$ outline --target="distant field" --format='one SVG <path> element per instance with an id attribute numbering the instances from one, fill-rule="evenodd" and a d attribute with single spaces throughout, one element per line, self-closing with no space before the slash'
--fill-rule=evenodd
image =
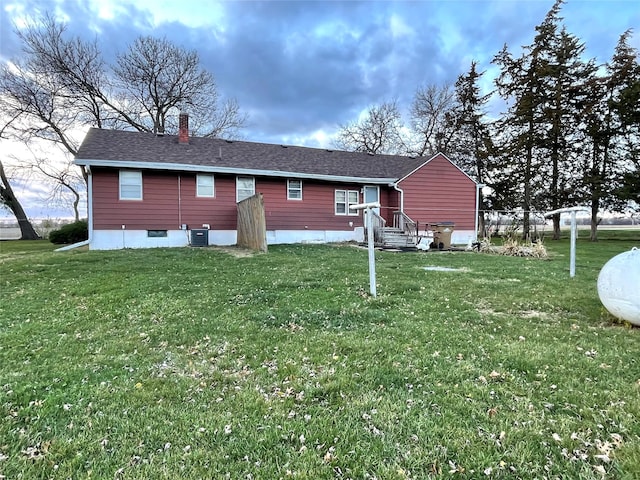
<path id="1" fill-rule="evenodd" d="M 640 245 L 640 231 L 606 232 L 597 244 L 578 239 L 576 277 L 569 279 L 569 240 L 547 241 L 549 260 L 493 256 L 474 252 L 376 253 L 378 298 L 368 296 L 367 251 L 348 245 L 283 245 L 270 247 L 268 254 L 248 255 L 233 248 L 181 248 L 98 252 L 83 250 L 55 253 L 49 242 L 1 242 L 0 251 L 0 478 L 13 479 L 296 479 L 620 479 L 637 479 L 640 468 L 640 331 L 611 317 L 597 300 L 596 279 L 603 264 L 614 255 Z"/>
<path id="2" fill-rule="evenodd" d="M 10 227 L 0 226 L 0 241 L 5 240 L 15 240 L 20 238 L 21 234 L 20 228 L 16 227 Z M 34 229 L 41 235 L 48 235 L 48 232 L 54 229 L 60 227 L 43 227 L 35 224 Z"/>
<path id="3" fill-rule="evenodd" d="M 21 235 L 20 229 L 16 227 L 1 227 L 0 230 L 0 240 L 10 240 L 19 239 Z"/>

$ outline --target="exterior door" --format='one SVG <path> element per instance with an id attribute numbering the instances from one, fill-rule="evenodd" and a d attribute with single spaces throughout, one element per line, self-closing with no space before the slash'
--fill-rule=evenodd
<path id="1" fill-rule="evenodd" d="M 380 202 L 380 193 L 379 186 L 364 186 L 364 203 Z M 376 208 L 372 210 L 374 210 L 376 214 L 380 215 L 380 208 Z"/>

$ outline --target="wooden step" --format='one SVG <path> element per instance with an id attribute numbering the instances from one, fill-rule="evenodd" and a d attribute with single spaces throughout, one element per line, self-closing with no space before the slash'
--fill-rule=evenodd
<path id="1" fill-rule="evenodd" d="M 383 243 L 382 241 L 384 247 L 415 247 L 416 245 L 415 240 L 411 237 L 404 233 L 398 232 L 385 232 L 383 236 Z"/>

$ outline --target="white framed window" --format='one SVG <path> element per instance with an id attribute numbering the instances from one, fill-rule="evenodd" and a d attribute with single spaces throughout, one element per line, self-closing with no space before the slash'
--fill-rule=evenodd
<path id="1" fill-rule="evenodd" d="M 239 202 L 254 195 L 255 195 L 255 178 L 251 177 L 236 177 L 236 201 Z"/>
<path id="2" fill-rule="evenodd" d="M 335 215 L 346 215 L 347 211 L 347 192 L 344 190 L 335 190 Z"/>
<path id="3" fill-rule="evenodd" d="M 302 181 L 298 180 L 289 179 L 287 182 L 287 200 L 302 200 Z"/>
<path id="4" fill-rule="evenodd" d="M 351 215 L 356 216 L 358 215 L 358 211 L 351 208 L 354 204 L 355 205 L 359 203 L 359 192 L 354 190 L 335 190 L 335 215 Z"/>
<path id="5" fill-rule="evenodd" d="M 142 177 L 142 171 L 119 170 L 119 200 L 142 200 L 143 196 Z"/>
<path id="6" fill-rule="evenodd" d="M 196 197 L 215 197 L 214 180 L 214 176 L 205 174 L 196 174 Z"/>
<path id="7" fill-rule="evenodd" d="M 359 192 L 357 191 L 348 191 L 348 199 L 349 207 L 348 214 L 351 215 L 358 215 L 358 211 L 351 208 L 352 205 L 357 205 L 359 202 Z"/>

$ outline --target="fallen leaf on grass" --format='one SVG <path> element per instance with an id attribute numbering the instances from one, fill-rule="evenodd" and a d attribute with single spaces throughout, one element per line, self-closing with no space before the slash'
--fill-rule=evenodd
<path id="1" fill-rule="evenodd" d="M 325 454 L 323 458 L 323 460 L 327 463 L 329 463 L 336 459 L 335 454 L 334 456 L 335 447 L 331 446 Z"/>
<path id="2" fill-rule="evenodd" d="M 50 446 L 50 442 L 42 442 L 44 443 L 39 443 L 33 446 L 29 446 L 25 449 L 20 452 L 28 459 L 31 460 L 39 460 L 43 458 L 47 454 L 49 446 Z"/>
<path id="3" fill-rule="evenodd" d="M 449 472 L 450 474 L 457 473 L 462 473 L 465 471 L 464 467 L 461 466 L 450 460 L 448 461 L 450 468 Z"/>
<path id="4" fill-rule="evenodd" d="M 602 461 L 606 463 L 609 463 L 611 460 L 609 456 L 605 454 L 602 454 L 598 455 L 594 455 L 594 459 L 595 458 Z"/>
<path id="5" fill-rule="evenodd" d="M 623 444 L 623 439 L 621 435 L 616 433 L 613 433 L 610 435 L 613 440 L 617 448 Z"/>

